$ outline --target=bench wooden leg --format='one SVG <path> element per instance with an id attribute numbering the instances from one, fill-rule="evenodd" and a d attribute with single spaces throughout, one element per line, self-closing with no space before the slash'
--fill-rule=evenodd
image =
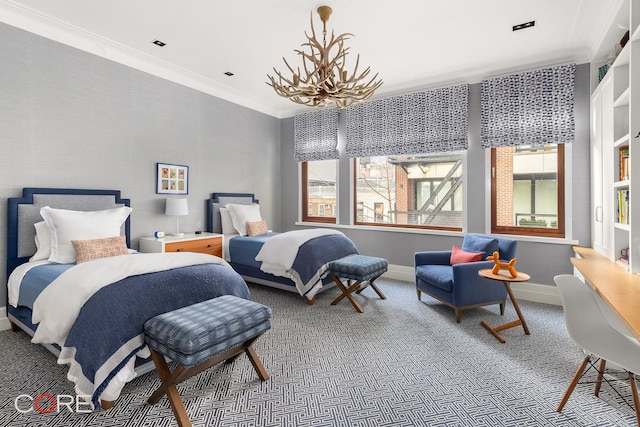
<path id="1" fill-rule="evenodd" d="M 360 286 L 361 282 L 357 280 L 354 284 L 350 284 L 350 281 L 347 282 L 348 289 L 337 276 L 332 276 L 332 279 L 343 293 L 335 299 L 330 305 L 335 305 L 341 301 L 342 299 L 346 297 L 352 305 L 359 313 L 363 313 L 364 311 L 360 305 L 353 297 L 351 294 Z"/>
<path id="2" fill-rule="evenodd" d="M 176 420 L 180 427 L 191 427 L 192 425 L 175 384 L 175 383 L 168 385 L 164 390 L 162 386 L 148 399 L 149 404 L 154 404 L 162 395 L 166 393 Z M 166 380 L 168 380 L 172 373 L 170 371 L 163 356 L 152 349 L 150 349 L 153 360 L 159 375 L 164 384 Z"/>
<path id="3" fill-rule="evenodd" d="M 375 285 L 374 281 L 381 276 L 378 276 L 374 278 L 369 280 L 366 286 L 360 288 L 360 289 L 356 290 L 356 293 L 360 294 L 363 290 L 370 286 L 376 292 L 380 299 L 386 299 L 386 297 L 379 288 Z M 418 299 L 420 299 L 420 296 L 418 291 Z"/>
<path id="4" fill-rule="evenodd" d="M 252 346 L 250 346 L 245 349 L 245 353 L 246 353 L 251 363 L 259 377 L 263 381 L 269 380 L 269 375 L 261 361 Z"/>
<path id="5" fill-rule="evenodd" d="M 161 385 L 156 389 L 148 399 L 148 403 L 154 405 L 165 394 L 166 394 L 177 422 L 180 427 L 190 427 L 191 423 L 176 386 L 179 383 L 221 362 L 225 361 L 229 363 L 236 359 L 244 351 L 247 355 L 253 367 L 261 380 L 264 381 L 268 380 L 269 376 L 252 345 L 262 334 L 260 334 L 240 344 L 226 350 L 205 361 L 193 366 L 187 367 L 178 365 L 174 371 L 170 371 L 164 357 L 155 350 L 150 348 L 152 358 L 156 367 L 158 374 L 162 381 Z"/>

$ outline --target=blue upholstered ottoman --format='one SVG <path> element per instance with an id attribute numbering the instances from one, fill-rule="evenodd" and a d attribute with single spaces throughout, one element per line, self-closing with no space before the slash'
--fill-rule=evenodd
<path id="1" fill-rule="evenodd" d="M 345 257 L 331 262 L 328 267 L 328 274 L 336 284 L 342 291 L 342 294 L 330 304 L 335 305 L 346 297 L 357 311 L 361 313 L 364 311 L 361 306 L 351 295 L 354 291 L 358 294 L 370 285 L 382 300 L 387 298 L 374 283 L 374 280 L 387 271 L 388 263 L 387 259 L 356 254 Z M 347 279 L 346 286 L 340 279 Z M 356 282 L 351 283 L 352 280 Z"/>
<path id="2" fill-rule="evenodd" d="M 234 296 L 226 295 L 159 315 L 144 323 L 145 340 L 149 347 L 157 370 L 162 380 L 161 386 L 151 395 L 148 402 L 153 405 L 166 393 L 179 426 L 184 427 L 191 425 L 187 414 L 176 388 L 176 384 L 222 361 L 231 362 L 244 351 L 248 357 L 261 380 L 268 380 L 268 374 L 251 345 L 258 337 L 271 328 L 271 309 L 261 304 Z M 165 356 L 177 363 L 177 368 L 170 372 L 165 360 Z"/>

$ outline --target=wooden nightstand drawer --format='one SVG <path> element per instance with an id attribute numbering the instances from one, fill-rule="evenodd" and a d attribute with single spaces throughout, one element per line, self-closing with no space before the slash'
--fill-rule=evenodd
<path id="1" fill-rule="evenodd" d="M 165 244 L 165 252 L 194 252 L 210 254 L 220 257 L 222 256 L 222 237 L 214 237 L 214 238 L 190 240 L 174 242 Z"/>

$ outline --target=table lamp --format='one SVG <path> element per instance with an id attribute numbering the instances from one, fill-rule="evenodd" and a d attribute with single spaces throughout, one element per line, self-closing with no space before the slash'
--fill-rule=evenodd
<path id="1" fill-rule="evenodd" d="M 176 216 L 176 232 L 173 236 L 180 237 L 184 237 L 184 233 L 180 233 L 179 228 L 179 216 L 184 216 L 188 215 L 188 203 L 186 198 L 182 199 L 172 198 L 168 198 L 166 201 L 165 215 L 171 215 Z"/>

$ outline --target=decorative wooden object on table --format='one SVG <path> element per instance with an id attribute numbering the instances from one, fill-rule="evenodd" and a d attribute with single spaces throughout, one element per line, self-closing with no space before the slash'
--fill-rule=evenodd
<path id="1" fill-rule="evenodd" d="M 517 301 L 512 292 L 510 285 L 511 282 L 522 282 L 530 280 L 530 275 L 521 272 L 517 272 L 516 277 L 512 277 L 510 273 L 500 271 L 496 274 L 490 269 L 478 270 L 478 274 L 482 277 L 493 280 L 502 281 L 518 315 L 518 320 L 513 321 L 497 327 L 493 328 L 483 321 L 481 321 L 481 325 L 484 327 L 502 343 L 507 342 L 499 334 L 498 332 L 521 325 L 523 328 L 526 335 L 530 335 L 530 333 Z"/>
<path id="2" fill-rule="evenodd" d="M 506 268 L 511 275 L 512 278 L 516 278 L 518 274 L 515 268 L 515 264 L 518 258 L 514 258 L 508 262 L 504 262 L 500 261 L 499 256 L 499 252 L 495 251 L 492 256 L 485 258 L 488 260 L 493 260 L 495 264 L 491 272 L 495 275 L 499 274 L 500 268 Z"/>
<path id="3" fill-rule="evenodd" d="M 222 253 L 223 235 L 214 233 L 203 233 L 199 234 L 187 233 L 182 237 L 168 236 L 161 238 L 145 237 L 140 239 L 139 248 L 141 252 L 155 253 L 156 252 L 193 252 L 204 253 L 222 257 Z"/>

